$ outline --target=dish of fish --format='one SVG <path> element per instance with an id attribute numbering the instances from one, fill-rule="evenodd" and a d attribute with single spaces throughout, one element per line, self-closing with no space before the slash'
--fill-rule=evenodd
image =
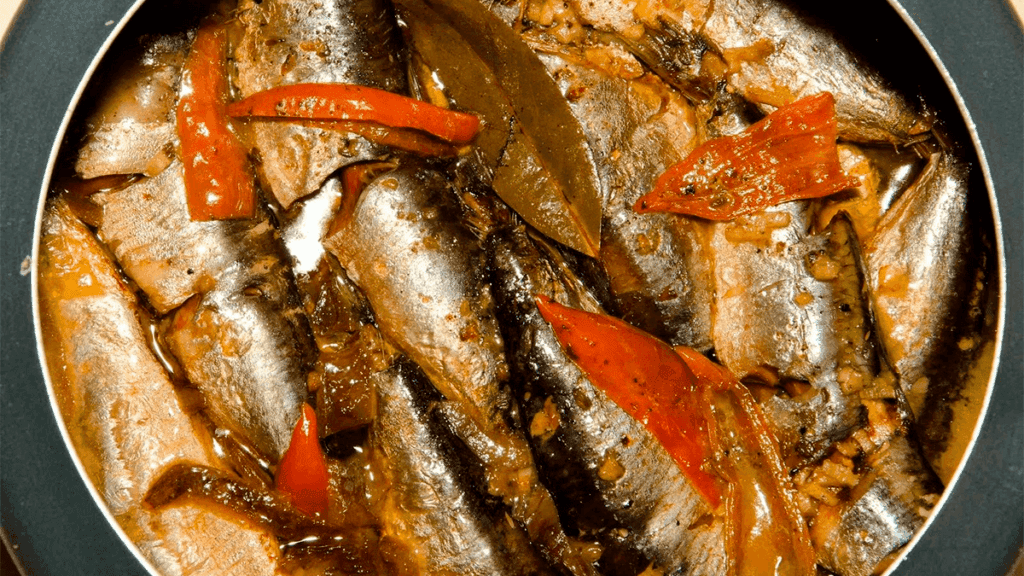
<path id="1" fill-rule="evenodd" d="M 956 476 L 984 404 L 994 355 L 997 294 L 993 222 L 970 155 L 925 94 L 903 93 L 803 10 L 780 1 L 652 2 L 521 0 L 255 0 L 160 3 L 150 0 L 119 37 L 91 81 L 65 138 L 42 217 L 37 277 L 40 331 L 51 391 L 69 447 L 115 527 L 153 574 L 326 574 L 811 575 L 867 576 L 893 570 Z"/>

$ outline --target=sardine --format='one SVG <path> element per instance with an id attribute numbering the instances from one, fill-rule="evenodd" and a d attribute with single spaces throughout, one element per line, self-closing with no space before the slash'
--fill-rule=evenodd
<path id="1" fill-rule="evenodd" d="M 404 51 L 389 0 L 329 0 L 313 3 L 301 0 L 247 0 L 239 6 L 239 19 L 244 31 L 234 54 L 237 68 L 237 84 L 241 98 L 275 87 L 300 83 L 352 83 L 400 93 L 407 91 Z M 286 209 L 297 199 L 317 191 L 329 175 L 345 165 L 386 155 L 388 151 L 356 134 L 299 123 L 257 119 L 250 121 L 255 149 L 259 158 L 258 173 L 265 185 Z"/>
<path id="2" fill-rule="evenodd" d="M 181 71 L 189 46 L 186 36 L 181 34 L 155 36 L 145 41 L 141 51 L 126 51 L 113 66 L 117 69 L 112 84 L 104 84 L 102 94 L 96 100 L 96 108 L 85 121 L 87 131 L 75 162 L 75 170 L 80 177 L 88 179 L 111 174 L 143 174 L 154 176 L 170 163 L 177 138 L 174 120 L 174 108 Z"/>
<path id="3" fill-rule="evenodd" d="M 212 466 L 216 462 L 202 431 L 183 409 L 169 377 L 148 344 L 150 336 L 139 321 L 146 315 L 106 252 L 82 223 L 77 221 L 61 200 L 54 200 L 46 207 L 40 249 L 39 295 L 43 345 L 58 404 L 72 443 L 86 472 L 109 511 L 142 554 L 163 575 L 274 574 L 279 552 L 270 533 L 260 528 L 240 525 L 194 504 L 155 512 L 141 506 L 147 488 L 165 468 L 180 460 Z"/>
<path id="4" fill-rule="evenodd" d="M 665 214 L 638 215 L 631 209 L 638 198 L 650 190 L 658 176 L 672 164 L 683 159 L 701 139 L 692 108 L 659 80 L 649 75 L 635 78 L 620 77 L 556 54 L 543 54 L 541 58 L 569 101 L 571 109 L 580 122 L 599 167 L 602 191 L 606 199 L 603 214 L 601 260 L 607 270 L 618 308 L 627 321 L 672 343 L 707 351 L 711 346 L 711 289 L 709 261 L 700 238 L 699 223 Z M 603 50 L 609 59 L 617 55 L 612 47 L 593 48 L 593 52 Z"/>
<path id="5" fill-rule="evenodd" d="M 876 573 L 875 568 L 881 561 L 907 543 L 924 523 L 941 493 L 942 486 L 907 437 L 897 434 L 880 450 L 869 457 L 867 464 L 871 469 L 851 491 L 851 501 L 845 504 L 819 511 L 812 532 L 818 551 L 818 560 L 820 564 L 842 576 L 867 576 Z"/>
<path id="6" fill-rule="evenodd" d="M 421 367 L 448 402 L 446 416 L 464 442 L 484 464 L 490 493 L 502 497 L 509 506 L 511 518 L 525 525 L 532 540 L 540 546 L 548 560 L 564 564 L 577 573 L 589 572 L 588 564 L 580 560 L 562 531 L 550 496 L 539 483 L 526 439 L 509 424 L 510 399 L 506 383 L 508 369 L 486 277 L 486 258 L 477 236 L 460 220 L 463 211 L 452 185 L 438 172 L 412 164 L 382 175 L 365 187 L 350 218 L 326 243 L 370 302 L 382 334 Z"/>
<path id="7" fill-rule="evenodd" d="M 104 211 L 98 234 L 108 245 L 126 274 L 140 286 L 157 312 L 164 313 L 179 307 L 166 339 L 189 379 L 203 391 L 211 417 L 217 425 L 235 430 L 252 440 L 267 459 L 275 462 L 289 445 L 292 429 L 306 397 L 306 373 L 312 350 L 308 325 L 300 307 L 277 233 L 266 213 L 251 221 L 192 221 L 187 214 L 181 162 L 176 161 L 156 177 L 144 179 L 120 191 L 97 194 Z"/>
<path id="8" fill-rule="evenodd" d="M 870 383 L 878 371 L 875 351 L 867 338 L 871 328 L 861 296 L 862 286 L 852 231 L 847 220 L 838 217 L 823 234 L 809 234 L 812 206 L 803 202 L 790 202 L 729 223 L 715 225 L 710 242 L 714 255 L 716 293 L 714 329 L 716 355 L 738 378 L 754 377 L 774 386 L 778 381 L 795 380 L 810 383 L 809 390 L 792 390 L 790 399 L 771 395 L 761 405 L 777 429 L 784 456 L 791 465 L 818 457 L 835 441 L 844 437 L 863 420 L 858 390 Z"/>
<path id="9" fill-rule="evenodd" d="M 839 42 L 833 33 L 812 23 L 802 14 L 779 0 L 737 0 L 708 2 L 701 0 L 669 5 L 645 5 L 632 13 L 627 12 L 629 5 L 608 9 L 596 3 L 578 2 L 581 19 L 626 38 L 626 44 L 640 44 L 646 48 L 634 52 L 657 72 L 670 73 L 667 80 L 674 85 L 694 84 L 694 73 L 723 77 L 731 87 L 766 113 L 805 96 L 827 91 L 835 95 L 840 137 L 851 141 L 905 144 L 925 134 L 931 127 L 931 121 L 904 96 Z M 665 67 L 661 61 L 673 55 L 663 53 L 662 47 L 699 45 L 701 39 L 711 48 L 694 59 L 692 66 Z M 607 12 L 619 14 L 618 18 L 600 18 L 606 25 L 596 21 Z M 720 71 L 709 65 L 713 55 L 718 57 Z M 684 74 L 681 79 L 672 74 Z"/>
<path id="10" fill-rule="evenodd" d="M 522 229 L 511 229 L 492 235 L 488 242 L 495 275 L 493 284 L 508 348 L 516 396 L 521 399 L 542 479 L 551 487 L 568 530 L 594 535 L 604 549 L 599 562 L 603 574 L 634 575 L 651 566 L 664 574 L 725 574 L 728 564 L 724 550 L 724 527 L 660 443 L 639 423 L 593 385 L 565 353 L 549 324 L 541 316 L 534 301 L 535 294 L 544 294 L 572 307 L 598 312 L 598 303 L 553 254 L 539 250 Z"/>
<path id="11" fill-rule="evenodd" d="M 970 371 L 985 349 L 983 330 L 992 263 L 969 216 L 977 211 L 970 206 L 968 166 L 948 151 L 933 154 L 924 170 L 884 216 L 874 232 L 865 242 L 868 283 L 880 336 L 887 357 L 899 379 L 914 415 L 926 455 L 948 480 L 959 458 L 959 454 L 943 463 L 942 456 L 949 438 L 952 400 L 972 395 Z M 980 409 L 980 402 L 974 402 L 974 410 Z"/>
<path id="12" fill-rule="evenodd" d="M 553 574 L 530 545 L 529 539 L 518 524 L 510 522 L 499 500 L 484 495 L 478 463 L 468 458 L 463 444 L 447 429 L 440 412 L 433 409 L 444 401 L 417 366 L 406 359 L 401 359 L 388 370 L 375 377 L 380 413 L 372 428 L 369 445 L 372 468 L 379 476 L 375 481 L 387 485 L 381 512 L 382 534 L 402 542 L 408 551 L 412 562 L 421 574 L 503 575 L 532 575 Z"/>

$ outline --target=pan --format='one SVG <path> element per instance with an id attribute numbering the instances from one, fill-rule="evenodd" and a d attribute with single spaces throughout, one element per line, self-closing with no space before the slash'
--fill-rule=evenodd
<path id="1" fill-rule="evenodd" d="M 66 113 L 98 59 L 138 5 L 131 0 L 58 1 L 28 0 L 6 37 L 0 61 L 0 188 L 3 203 L 0 341 L 0 511 L 4 538 L 29 574 L 147 574 L 145 569 L 108 523 L 78 473 L 60 433 L 46 391 L 34 335 L 30 277 L 34 224 L 56 146 L 65 128 Z M 1024 375 L 1022 341 L 1024 322 L 1019 289 L 1024 259 L 1019 225 L 1024 215 L 1021 192 L 1024 188 L 1024 67 L 1024 36 L 1009 6 L 1000 0 L 986 0 L 970 5 L 952 0 L 869 1 L 841 21 L 859 48 L 875 61 L 889 61 L 894 68 L 928 67 L 928 72 L 907 81 L 920 83 L 931 99 L 936 85 L 942 94 L 938 107 L 961 115 L 964 140 L 974 144 L 985 185 L 991 194 L 1000 249 L 1001 335 L 990 399 L 973 448 L 951 491 L 894 574 L 1004 574 L 1020 551 L 1024 521 Z M 835 20 L 837 8 L 810 8 L 823 18 Z M 884 58 L 887 53 L 901 54 L 901 58 Z"/>

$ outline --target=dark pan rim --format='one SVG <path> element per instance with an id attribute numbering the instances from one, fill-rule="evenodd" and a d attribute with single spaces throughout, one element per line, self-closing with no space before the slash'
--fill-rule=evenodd
<path id="1" fill-rule="evenodd" d="M 39 195 L 47 177 L 52 145 L 63 131 L 64 112 L 77 96 L 80 80 L 94 66 L 94 57 L 124 22 L 134 0 L 93 0 L 87 3 L 28 0 L 5 38 L 0 64 L 0 190 L 3 200 L 0 356 L 0 518 L 4 534 L 30 574 L 147 574 L 135 555 L 125 547 L 78 476 L 51 409 L 36 350 L 29 276 L 23 273 L 26 258 L 31 254 Z M 1021 285 L 1023 255 L 1019 225 L 1024 219 L 1021 193 L 1024 188 L 1024 41 L 1019 24 L 1004 0 L 988 0 L 968 6 L 955 0 L 891 0 L 893 4 L 938 64 L 966 118 L 990 189 L 994 191 L 1002 237 L 1003 338 L 997 362 L 999 367 L 985 420 L 957 485 L 895 574 L 1004 574 L 1021 548 L 1024 515 L 1024 365 Z"/>

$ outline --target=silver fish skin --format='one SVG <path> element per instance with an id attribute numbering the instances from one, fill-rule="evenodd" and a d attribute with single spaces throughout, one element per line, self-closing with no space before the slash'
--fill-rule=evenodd
<path id="1" fill-rule="evenodd" d="M 595 387 L 563 350 L 549 324 L 541 316 L 533 298 L 540 293 L 572 307 L 600 313 L 598 303 L 552 252 L 537 247 L 522 229 L 510 229 L 492 235 L 488 242 L 494 276 L 493 287 L 509 352 L 515 391 L 531 431 L 530 439 L 543 480 L 551 487 L 568 530 L 594 534 L 604 549 L 599 565 L 605 575 L 634 575 L 651 566 L 665 574 L 725 574 L 729 565 L 723 548 L 724 525 L 680 471 L 674 460 L 646 428 Z"/>
<path id="2" fill-rule="evenodd" d="M 215 424 L 237 431 L 252 440 L 267 459 L 275 462 L 286 449 L 307 394 L 306 371 L 313 350 L 308 325 L 300 307 L 277 232 L 265 213 L 250 221 L 191 221 L 186 205 L 181 162 L 176 161 L 158 176 L 137 182 L 120 191 L 97 194 L 103 213 L 98 235 L 108 245 L 126 274 L 140 286 L 157 312 L 164 313 L 179 308 L 164 337 L 188 378 L 202 391 Z"/>
<path id="3" fill-rule="evenodd" d="M 968 165 L 949 152 L 937 152 L 930 157 L 928 163 L 917 179 L 899 198 L 878 224 L 873 235 L 866 240 L 864 250 L 870 296 L 880 337 L 887 359 L 898 376 L 915 418 L 926 455 L 936 464 L 944 449 L 949 430 L 948 402 L 962 393 L 970 380 L 968 373 L 984 346 L 983 328 L 988 280 L 992 273 L 991 256 L 986 253 L 972 225 Z"/>
<path id="4" fill-rule="evenodd" d="M 761 404 L 778 433 L 784 459 L 793 464 L 794 450 L 800 461 L 813 460 L 864 420 L 854 382 L 869 383 L 878 371 L 876 352 L 867 339 L 870 329 L 868 316 L 861 298 L 862 285 L 851 226 L 844 218 L 836 218 L 822 234 L 809 234 L 813 208 L 806 202 L 790 202 L 714 227 L 710 242 L 715 257 L 716 311 L 714 322 L 715 351 L 722 362 L 737 378 L 756 377 L 774 385 L 778 380 L 797 380 L 810 383 L 811 389 L 791 398 L 771 396 Z"/>
<path id="5" fill-rule="evenodd" d="M 819 564 L 843 576 L 868 576 L 875 573 L 875 567 L 885 558 L 907 543 L 924 523 L 942 491 L 942 486 L 909 439 L 901 434 L 889 439 L 887 446 L 870 458 L 869 465 L 872 469 L 852 491 L 852 500 L 828 515 L 820 514 L 812 531 L 817 545 Z"/>
<path id="6" fill-rule="evenodd" d="M 190 381 L 202 391 L 208 413 L 215 424 L 243 433 L 270 462 L 276 462 L 288 448 L 295 423 L 298 419 L 307 395 L 307 373 L 313 348 L 303 322 L 290 319 L 302 315 L 295 302 L 282 301 L 288 294 L 287 279 L 266 278 L 263 283 L 238 290 L 230 286 L 209 291 L 177 310 L 164 335 L 169 350 L 181 365 Z"/>
<path id="7" fill-rule="evenodd" d="M 485 498 L 477 462 L 467 461 L 464 445 L 448 430 L 436 405 L 444 401 L 417 366 L 403 357 L 389 369 L 374 376 L 378 396 L 379 416 L 372 426 L 369 441 L 372 470 L 387 487 L 381 506 L 382 536 L 395 538 L 407 547 L 411 561 L 422 574 L 463 574 L 469 576 L 500 575 L 535 575 L 554 574 L 532 548 L 527 536 L 517 524 L 510 523 L 499 500 Z"/>
<path id="8" fill-rule="evenodd" d="M 95 109 L 86 120 L 86 134 L 75 161 L 76 174 L 86 179 L 115 174 L 142 174 L 154 176 L 170 163 L 177 138 L 174 116 L 174 107 L 182 68 L 189 46 L 186 36 L 182 34 L 157 36 L 145 40 L 141 50 L 120 56 L 116 73 L 97 99 Z"/>
<path id="9" fill-rule="evenodd" d="M 379 176 L 363 190 L 350 220 L 326 242 L 350 277 L 367 296 L 382 334 L 421 368 L 445 398 L 445 417 L 470 449 L 483 463 L 490 493 L 503 498 L 513 519 L 522 523 L 547 560 L 564 566 L 575 574 L 592 573 L 561 529 L 551 497 L 538 481 L 527 441 L 508 421 L 511 402 L 506 384 L 508 368 L 489 290 L 485 256 L 479 239 L 462 220 L 457 191 L 439 172 L 411 164 Z"/>
<path id="10" fill-rule="evenodd" d="M 500 385 L 508 375 L 503 348 L 486 283 L 485 258 L 478 239 L 460 220 L 461 209 L 452 185 L 437 171 L 412 165 L 400 168 L 378 177 L 363 190 L 350 221 L 327 244 L 353 281 L 366 293 L 382 333 L 421 366 L 445 397 L 472 412 L 473 420 L 488 421 L 507 407 L 507 395 L 502 393 Z"/>
<path id="11" fill-rule="evenodd" d="M 631 207 L 641 196 L 651 190 L 657 177 L 673 164 L 682 160 L 700 140 L 693 110 L 667 86 L 651 75 L 630 79 L 616 76 L 556 54 L 541 54 L 541 59 L 569 101 L 572 111 L 579 120 L 599 168 L 600 179 L 606 201 L 603 212 L 601 260 L 608 273 L 616 303 L 625 320 L 669 342 L 705 351 L 711 348 L 711 289 L 709 261 L 701 240 L 700 223 L 666 214 L 636 214 Z"/>
<path id="12" fill-rule="evenodd" d="M 61 414 L 74 447 L 87 474 L 112 516 L 145 558 L 163 575 L 273 575 L 279 552 L 270 532 L 240 525 L 193 503 L 154 512 L 141 506 L 150 484 L 171 464 L 184 461 L 212 466 L 217 465 L 204 430 L 186 414 L 162 365 L 148 345 L 149 335 L 140 322 L 144 315 L 134 293 L 128 288 L 109 256 L 83 224 L 76 219 L 60 199 L 47 204 L 42 231 L 38 283 L 42 337 L 47 362 Z"/>
<path id="13" fill-rule="evenodd" d="M 243 28 L 242 37 L 234 53 L 237 70 L 236 82 L 241 98 L 275 87 L 301 83 L 350 83 L 401 93 L 407 92 L 404 50 L 390 2 L 386 0 L 329 0 L 313 3 L 302 0 L 247 0 L 239 6 L 239 20 Z M 258 173 L 265 185 L 286 209 L 297 199 L 316 192 L 330 174 L 349 164 L 384 156 L 388 151 L 355 134 L 290 122 L 254 119 L 250 123 L 255 148 L 259 158 Z"/>

